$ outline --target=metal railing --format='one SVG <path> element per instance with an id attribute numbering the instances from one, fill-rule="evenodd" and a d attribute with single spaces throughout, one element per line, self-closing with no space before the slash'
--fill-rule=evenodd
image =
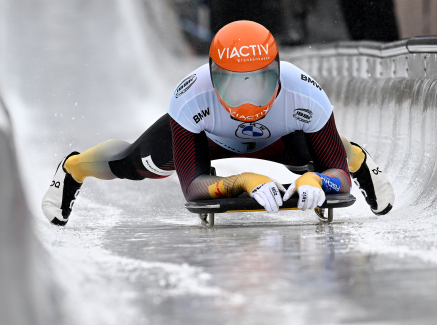
<path id="1" fill-rule="evenodd" d="M 428 36 L 426 37 L 415 37 L 390 43 L 383 43 L 366 41 L 350 42 L 340 42 L 324 45 L 314 45 L 298 47 L 289 50 L 285 49 L 281 52 L 281 59 L 291 62 L 315 77 L 340 77 L 379 78 L 432 78 L 437 77 L 437 37 Z"/>

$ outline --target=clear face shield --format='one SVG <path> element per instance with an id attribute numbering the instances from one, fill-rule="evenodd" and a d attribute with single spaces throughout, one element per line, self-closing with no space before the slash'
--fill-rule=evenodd
<path id="1" fill-rule="evenodd" d="M 251 104 L 255 106 L 260 107 L 267 105 L 274 95 L 279 81 L 279 57 L 277 56 L 273 62 L 261 69 L 249 72 L 234 72 L 224 69 L 219 66 L 211 59 L 211 76 L 214 87 L 217 93 L 220 97 L 229 107 L 236 108 L 244 104 Z"/>

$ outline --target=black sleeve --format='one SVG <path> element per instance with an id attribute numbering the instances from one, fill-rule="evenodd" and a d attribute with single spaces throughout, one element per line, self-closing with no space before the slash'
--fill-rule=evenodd
<path id="1" fill-rule="evenodd" d="M 204 132 L 198 134 L 190 132 L 184 128 L 170 117 L 170 122 L 171 126 L 173 143 L 173 154 L 175 169 L 179 178 L 180 184 L 185 197 L 187 200 L 192 199 L 189 193 L 189 187 L 192 181 L 197 177 L 201 175 L 209 175 L 211 165 L 207 138 Z"/>
<path id="2" fill-rule="evenodd" d="M 349 172 L 346 152 L 335 124 L 334 114 L 332 114 L 330 118 L 323 128 L 316 132 L 305 134 L 307 145 L 315 166 L 316 171 L 321 173 L 325 171 L 334 169 L 343 175 L 345 180 L 347 180 L 349 186 L 351 186 L 351 182 Z M 348 184 L 343 184 L 346 189 Z"/>

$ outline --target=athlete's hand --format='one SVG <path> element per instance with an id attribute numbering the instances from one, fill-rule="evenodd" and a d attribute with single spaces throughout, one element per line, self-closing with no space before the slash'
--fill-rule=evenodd
<path id="1" fill-rule="evenodd" d="M 254 199 L 269 212 L 278 212 L 280 206 L 282 206 L 283 202 L 279 191 L 286 192 L 286 191 L 283 185 L 273 179 L 263 175 L 247 172 L 221 179 L 220 181 L 209 186 L 208 189 L 209 193 L 212 198 L 223 197 L 236 197 L 244 191 L 248 193 L 250 197 Z"/>
<path id="2" fill-rule="evenodd" d="M 254 198 L 259 204 L 265 208 L 267 212 L 275 212 L 275 213 L 279 212 L 279 208 L 283 203 L 279 190 L 285 192 L 285 188 L 280 183 L 276 182 L 269 182 L 267 183 L 261 184 L 255 187 L 250 193 L 250 197 Z"/>
<path id="3" fill-rule="evenodd" d="M 322 205 L 326 199 L 324 191 L 320 188 L 310 185 L 302 185 L 298 187 L 297 191 L 295 187 L 295 183 L 292 183 L 287 190 L 283 197 L 283 201 L 286 201 L 298 191 L 299 197 L 298 204 L 298 208 L 304 211 L 307 209 L 314 209 L 318 206 Z"/>
<path id="4" fill-rule="evenodd" d="M 287 201 L 291 197 L 298 191 L 299 197 L 298 204 L 298 208 L 304 211 L 307 209 L 314 209 L 318 206 L 321 206 L 324 202 L 326 198 L 325 193 L 322 188 L 322 178 L 315 173 L 309 172 L 301 176 L 293 183 L 289 187 L 285 193 L 282 201 Z"/>

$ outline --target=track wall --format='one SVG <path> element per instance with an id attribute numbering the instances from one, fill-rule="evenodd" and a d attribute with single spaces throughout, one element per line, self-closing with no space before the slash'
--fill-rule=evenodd
<path id="1" fill-rule="evenodd" d="M 317 80 L 329 97 L 333 105 L 338 129 L 341 134 L 353 141 L 365 146 L 393 183 L 396 194 L 395 210 L 407 206 L 414 206 L 419 214 L 418 206 L 430 212 L 430 208 L 436 206 L 436 157 L 437 134 L 436 123 L 437 101 L 437 37 L 419 37 L 387 44 L 371 42 L 342 42 L 324 46 L 306 47 L 283 53 L 281 59 L 292 62 Z"/>
<path id="2" fill-rule="evenodd" d="M 50 277 L 50 272 L 48 264 L 48 257 L 34 234 L 31 224 L 30 216 L 24 195 L 18 170 L 11 125 L 8 113 L 0 97 L 0 289 L 0 325 L 21 325 L 30 324 L 35 325 L 58 324 L 58 307 L 56 303 L 56 290 Z"/>

